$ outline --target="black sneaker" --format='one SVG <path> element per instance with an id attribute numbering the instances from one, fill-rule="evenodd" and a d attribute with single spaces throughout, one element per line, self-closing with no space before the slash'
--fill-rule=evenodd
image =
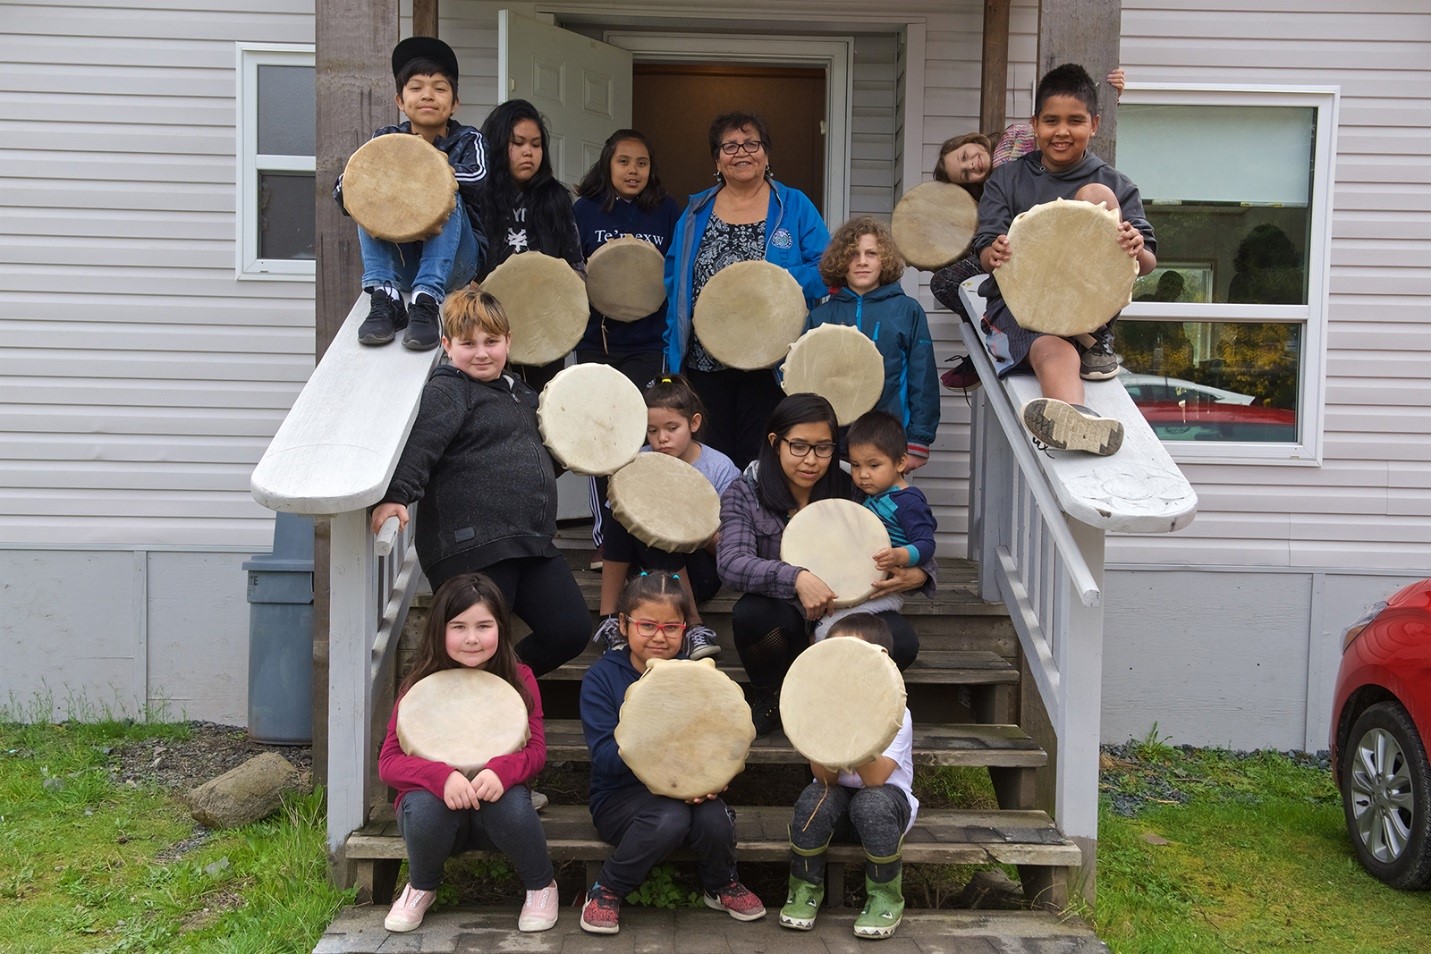
<path id="1" fill-rule="evenodd" d="M 1120 369 L 1120 361 L 1114 350 L 1113 322 L 1110 322 L 1089 335 L 1081 335 L 1078 340 L 1083 346 L 1080 350 L 1080 377 L 1086 380 L 1107 380 L 1117 376 Z"/>
<path id="2" fill-rule="evenodd" d="M 439 345 L 441 337 L 439 307 L 436 301 L 430 296 L 424 293 L 416 296 L 408 312 L 408 324 L 403 343 L 407 349 L 420 351 L 431 350 Z"/>
<path id="3" fill-rule="evenodd" d="M 374 289 L 370 294 L 370 311 L 359 330 L 359 340 L 362 345 L 376 346 L 386 344 L 392 341 L 397 331 L 407 326 L 408 316 L 401 299 L 395 299 L 380 289 Z"/>
<path id="4" fill-rule="evenodd" d="M 778 697 L 773 689 L 755 688 L 752 692 L 750 703 L 753 724 L 758 737 L 766 736 L 781 725 Z"/>

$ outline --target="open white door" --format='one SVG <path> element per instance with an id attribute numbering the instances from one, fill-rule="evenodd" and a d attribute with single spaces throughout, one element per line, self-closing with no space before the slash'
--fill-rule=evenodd
<path id="1" fill-rule="evenodd" d="M 527 99 L 547 117 L 550 139 L 548 146 L 556 178 L 575 185 L 599 156 L 603 142 L 615 129 L 630 127 L 632 112 L 632 56 L 630 52 L 507 10 L 498 11 L 498 102 L 514 99 Z"/>

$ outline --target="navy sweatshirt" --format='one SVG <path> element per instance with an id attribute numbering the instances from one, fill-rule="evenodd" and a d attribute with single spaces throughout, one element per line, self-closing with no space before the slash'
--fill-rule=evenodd
<path id="1" fill-rule="evenodd" d="M 620 198 L 610 212 L 603 211 L 599 203 L 588 198 L 578 198 L 573 205 L 583 256 L 589 260 L 593 253 L 608 241 L 628 234 L 652 243 L 663 255 L 667 254 L 680 209 L 675 200 L 668 196 L 651 211 L 644 211 L 631 201 Z M 633 322 L 608 321 L 594 307 L 584 336 L 577 349 L 619 355 L 662 350 L 667 303 L 663 302 L 651 315 Z"/>
<path id="2" fill-rule="evenodd" d="M 583 735 L 591 756 L 589 806 L 593 814 L 610 794 L 625 787 L 642 784 L 619 755 L 614 733 L 627 689 L 641 677 L 631 662 L 629 649 L 608 651 L 589 667 L 582 681 L 579 699 Z"/>

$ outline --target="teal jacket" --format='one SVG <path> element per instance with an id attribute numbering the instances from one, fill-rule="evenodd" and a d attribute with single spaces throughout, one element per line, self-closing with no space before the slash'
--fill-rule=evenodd
<path id="1" fill-rule="evenodd" d="M 799 282 L 810 308 L 829 293 L 819 274 L 819 263 L 830 238 L 826 225 L 811 201 L 800 191 L 772 181 L 765 225 L 765 260 L 785 268 Z M 691 335 L 695 257 L 713 209 L 715 195 L 721 187 L 717 186 L 690 197 L 689 205 L 678 220 L 665 263 L 665 282 L 668 299 L 667 325 L 664 339 L 667 369 L 675 374 L 681 371 Z"/>
<path id="2" fill-rule="evenodd" d="M 910 454 L 927 458 L 940 420 L 940 399 L 935 357 L 926 314 L 917 301 L 905 294 L 899 284 L 891 283 L 872 290 L 863 296 L 843 287 L 809 314 L 807 329 L 829 324 L 855 327 L 874 342 L 884 361 L 885 384 L 876 408 L 894 415 L 904 426 Z"/>

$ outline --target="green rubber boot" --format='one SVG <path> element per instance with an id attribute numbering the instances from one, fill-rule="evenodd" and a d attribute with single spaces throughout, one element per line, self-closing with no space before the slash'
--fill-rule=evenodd
<path id="1" fill-rule="evenodd" d="M 789 893 L 786 901 L 779 914 L 779 924 L 784 927 L 806 931 L 813 929 L 818 912 L 825 895 L 825 884 L 814 884 L 791 874 L 789 878 Z"/>
<path id="2" fill-rule="evenodd" d="M 861 913 L 854 923 L 853 933 L 859 938 L 881 939 L 892 937 L 901 921 L 905 904 L 902 892 L 902 870 L 891 882 L 878 883 L 866 878 L 867 901 Z"/>

